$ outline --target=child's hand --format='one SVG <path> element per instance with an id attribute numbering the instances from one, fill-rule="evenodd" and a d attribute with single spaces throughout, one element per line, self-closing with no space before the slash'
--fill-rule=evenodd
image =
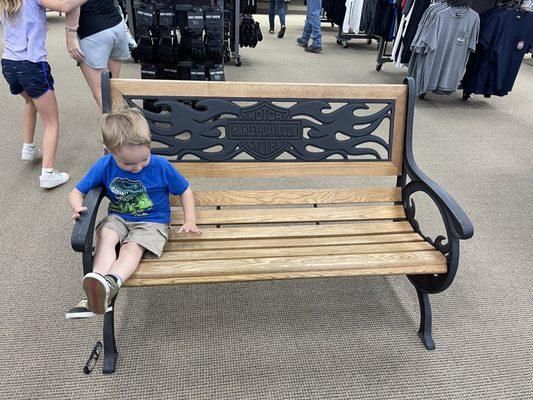
<path id="1" fill-rule="evenodd" d="M 73 214 L 72 217 L 73 220 L 77 220 L 80 216 L 80 214 L 85 212 L 87 211 L 87 207 L 81 206 L 82 207 L 78 207 L 75 209 Z"/>
<path id="2" fill-rule="evenodd" d="M 201 234 L 202 232 L 196 225 L 194 222 L 185 222 L 180 228 L 178 231 L 178 233 L 190 233 Z"/>

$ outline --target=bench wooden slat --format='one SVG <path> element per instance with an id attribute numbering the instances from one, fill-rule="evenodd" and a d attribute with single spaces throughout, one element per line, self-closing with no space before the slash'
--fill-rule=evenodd
<path id="1" fill-rule="evenodd" d="M 185 261 L 141 263 L 135 274 L 126 282 L 125 286 L 137 286 L 175 284 L 221 282 L 228 281 L 282 279 L 314 277 L 372 275 L 446 273 L 446 258 L 438 251 L 416 251 L 414 252 L 382 253 L 378 254 L 357 254 L 330 256 L 280 257 L 253 259 L 232 259 L 222 263 L 218 260 L 209 260 L 190 262 Z"/>
<path id="2" fill-rule="evenodd" d="M 152 260 L 148 259 L 142 262 L 150 263 L 161 262 L 186 261 L 209 260 L 221 260 L 225 261 L 231 259 L 283 257 L 292 257 L 313 255 L 318 256 L 322 255 L 327 256 L 351 254 L 383 253 L 396 252 L 419 251 L 435 251 L 434 247 L 428 243 L 423 241 L 418 242 L 370 244 L 315 246 L 311 247 L 307 246 L 303 247 L 271 247 L 239 249 L 211 249 L 188 251 L 171 251 L 167 249 L 159 260 Z"/>
<path id="3" fill-rule="evenodd" d="M 315 237 L 293 238 L 283 238 L 265 239 L 261 238 L 229 240 L 169 241 L 165 247 L 165 252 L 187 252 L 197 250 L 247 249 L 264 248 L 295 247 L 309 247 L 335 245 L 369 244 L 392 243 L 422 242 L 423 238 L 419 235 L 415 233 L 410 233 L 406 234 L 382 235 L 348 236 L 329 236 Z"/>
<path id="4" fill-rule="evenodd" d="M 250 223 L 254 224 L 269 223 L 288 223 L 326 221 L 350 221 L 365 220 L 396 219 L 405 218 L 405 213 L 402 206 L 389 205 L 385 206 L 364 206 L 342 207 L 314 208 L 241 209 L 219 210 L 196 210 L 197 225 L 220 224 L 246 224 Z M 173 211 L 171 218 L 171 224 L 183 224 L 183 211 L 180 209 Z"/>
<path id="5" fill-rule="evenodd" d="M 351 235 L 372 235 L 403 233 L 412 233 L 413 229 L 408 221 L 400 221 L 398 222 L 347 223 L 337 224 L 321 224 L 319 229 L 315 226 L 270 226 L 248 227 L 203 228 L 203 235 L 187 234 L 178 234 L 174 227 L 171 231 L 169 241 L 190 242 L 212 240 L 234 240 L 268 238 L 272 239 L 279 238 L 302 237 L 324 237 L 329 236 L 333 237 Z"/>
<path id="6" fill-rule="evenodd" d="M 123 95 L 144 96 L 166 96 L 224 98 L 241 98 L 245 99 L 256 98 L 279 99 L 307 99 L 336 99 L 340 102 L 344 99 L 393 99 L 405 97 L 407 90 L 407 86 L 398 84 L 394 85 L 388 84 L 307 84 L 299 83 L 227 82 L 203 82 L 168 80 L 112 79 L 113 100 L 116 106 L 120 107 Z"/>
<path id="7" fill-rule="evenodd" d="M 325 256 L 281 257 L 270 257 L 238 259 L 226 259 L 223 263 L 218 260 L 207 260 L 191 262 L 187 261 L 176 261 L 169 263 L 160 261 L 148 262 L 143 261 L 134 275 L 136 278 L 145 277 L 199 276 L 235 274 L 271 273 L 282 272 L 315 271 L 366 268 L 376 268 L 407 265 L 413 266 L 438 264 L 445 261 L 444 255 L 434 250 L 430 251 L 401 252 L 389 253 L 357 254 Z"/>
<path id="8" fill-rule="evenodd" d="M 359 203 L 382 202 L 394 202 L 401 201 L 401 189 L 396 187 L 391 187 L 377 188 L 351 189 L 330 189 L 298 190 L 258 190 L 258 191 L 246 190 L 194 191 L 196 206 L 242 206 L 265 205 L 290 205 L 323 204 Z M 171 200 L 173 206 L 180 206 L 180 202 L 179 197 L 173 196 Z"/>
<path id="9" fill-rule="evenodd" d="M 296 162 L 284 161 L 267 163 L 263 162 L 190 162 L 182 160 L 176 166 L 182 174 L 188 178 L 284 178 L 334 176 L 397 176 L 401 174 L 401 167 L 389 161 L 364 161 Z"/>

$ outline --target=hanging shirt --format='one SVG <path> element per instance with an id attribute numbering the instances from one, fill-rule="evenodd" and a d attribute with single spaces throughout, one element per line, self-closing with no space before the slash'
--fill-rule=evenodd
<path id="1" fill-rule="evenodd" d="M 420 54 L 410 67 L 410 71 L 417 84 L 417 95 L 430 91 L 448 94 L 456 90 L 465 68 L 469 53 L 475 50 L 479 32 L 479 17 L 476 12 L 468 8 L 448 8 L 438 12 L 430 25 L 426 23 L 419 34 L 418 41 L 412 45 L 413 49 Z"/>
<path id="2" fill-rule="evenodd" d="M 481 13 L 481 26 L 480 39 L 476 51 L 469 61 L 463 81 L 464 92 L 468 94 L 472 93 L 483 94 L 487 97 L 491 95 L 505 96 L 512 88 L 524 56 L 533 43 L 533 13 L 520 10 L 501 7 Z"/>
<path id="3" fill-rule="evenodd" d="M 345 7 L 346 5 L 346 13 L 344 18 L 342 32 L 344 33 L 348 33 L 351 31 L 357 34 L 360 30 L 362 10 L 364 1 L 362 0 L 346 0 Z"/>

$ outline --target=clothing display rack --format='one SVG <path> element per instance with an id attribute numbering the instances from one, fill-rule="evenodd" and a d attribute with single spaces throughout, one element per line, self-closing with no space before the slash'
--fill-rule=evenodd
<path id="1" fill-rule="evenodd" d="M 239 43 L 240 26 L 240 1 L 232 0 L 228 1 L 231 6 L 224 10 L 224 2 L 219 0 L 154 0 L 153 4 L 172 4 L 182 6 L 181 10 L 192 9 L 195 7 L 209 7 L 218 6 L 223 13 L 224 19 L 224 39 L 225 43 L 224 58 L 224 62 L 228 62 L 233 58 L 236 65 L 241 66 L 241 58 L 239 50 L 239 46 L 235 46 L 234 43 Z M 138 41 L 140 36 L 137 27 L 137 16 L 135 10 L 139 8 L 145 2 L 142 0 L 122 0 L 125 5 L 127 13 L 127 23 L 130 31 L 134 38 Z M 135 62 L 139 61 L 135 55 L 134 57 Z"/>
<path id="2" fill-rule="evenodd" d="M 398 67 L 409 65 L 409 58 L 406 59 L 404 54 L 404 62 L 399 61 L 394 53 L 395 45 L 395 41 L 399 39 L 397 36 L 403 32 L 402 27 L 403 20 L 410 17 L 409 13 L 410 9 L 405 14 L 406 8 L 394 10 L 396 17 L 393 20 L 391 30 L 395 32 L 390 38 L 392 40 L 380 40 L 377 58 L 376 70 L 380 71 L 385 63 L 396 63 Z M 495 7 L 498 0 L 450 0 L 449 3 L 466 4 L 472 9 L 478 13 Z M 431 5 L 443 1 L 408 0 L 397 3 L 392 1 L 390 8 L 394 9 L 394 4 L 407 7 L 418 6 L 417 12 L 422 13 Z M 405 24 L 415 24 L 411 28 L 411 40 L 413 35 L 417 30 L 420 19 L 414 18 L 414 22 L 410 19 Z M 388 44 L 392 44 L 393 47 L 390 53 L 388 51 Z M 410 54 L 410 50 L 407 52 Z"/>
<path id="3" fill-rule="evenodd" d="M 463 99 L 468 100 L 472 94 L 480 94 L 487 98 L 494 96 L 506 96 L 512 90 L 523 60 L 526 55 L 533 47 L 533 0 L 504 0 L 498 2 L 497 7 L 482 13 L 479 39 L 475 52 L 471 55 L 462 80 Z"/>
<path id="4" fill-rule="evenodd" d="M 333 28 L 335 25 L 339 26 L 339 31 L 336 37 L 336 43 L 347 49 L 349 40 L 362 39 L 367 40 L 367 44 L 371 44 L 373 39 L 380 39 L 374 35 L 369 35 L 363 30 L 356 28 L 357 32 L 351 31 L 343 32 L 344 21 L 346 14 L 346 0 L 324 0 L 322 13 L 321 22 L 330 22 Z"/>

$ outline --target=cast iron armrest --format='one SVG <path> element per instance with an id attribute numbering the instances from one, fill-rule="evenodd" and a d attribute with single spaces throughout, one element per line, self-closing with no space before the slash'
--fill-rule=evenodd
<path id="1" fill-rule="evenodd" d="M 86 212 L 82 213 L 74 225 L 71 240 L 71 244 L 74 251 L 83 253 L 92 252 L 93 233 L 99 205 L 105 194 L 105 188 L 102 186 L 98 186 L 90 190 L 85 197 L 83 202 L 83 206 L 88 208 Z"/>
<path id="2" fill-rule="evenodd" d="M 402 175 L 398 178 L 398 184 L 402 189 L 402 203 L 408 220 L 416 233 L 420 234 L 425 240 L 431 244 L 446 257 L 447 272 L 442 274 L 409 275 L 409 279 L 421 293 L 440 293 L 449 287 L 453 281 L 458 268 L 460 248 L 459 243 L 461 239 L 470 239 L 474 233 L 473 225 L 463 210 L 453 198 L 442 188 L 421 171 L 420 167 L 416 164 L 413 154 L 413 143 L 412 136 L 413 132 L 414 104 L 416 100 L 415 84 L 413 78 L 408 78 L 404 81 L 408 86 L 408 105 Z M 438 209 L 446 230 L 445 235 L 439 235 L 433 238 L 424 235 L 416 218 L 416 205 L 411 195 L 418 192 L 425 193 L 430 197 Z M 406 183 L 409 176 L 410 182 Z"/>
<path id="3" fill-rule="evenodd" d="M 423 190 L 436 201 L 438 200 L 447 210 L 451 220 L 454 234 L 460 239 L 468 239 L 472 237 L 474 233 L 474 229 L 470 220 L 464 211 L 451 195 L 447 193 L 444 189 L 422 172 L 414 160 L 412 159 L 405 164 L 408 176 L 414 181 L 422 183 L 426 190 Z"/>
<path id="4" fill-rule="evenodd" d="M 415 83 L 413 77 L 408 77 L 403 81 L 408 87 L 408 102 L 407 119 L 405 137 L 404 162 L 404 172 L 401 178 L 401 186 L 406 190 L 406 175 L 411 178 L 410 186 L 416 182 L 419 191 L 427 192 L 440 208 L 443 207 L 446 211 L 446 217 L 449 217 L 451 223 L 452 233 L 459 239 L 468 239 L 473 236 L 474 230 L 472 223 L 460 206 L 447 192 L 425 174 L 422 171 L 415 161 L 413 153 L 413 136 L 414 106 L 416 99 Z M 404 199 L 404 207 L 408 207 Z M 411 195 L 416 190 L 411 189 Z"/>

